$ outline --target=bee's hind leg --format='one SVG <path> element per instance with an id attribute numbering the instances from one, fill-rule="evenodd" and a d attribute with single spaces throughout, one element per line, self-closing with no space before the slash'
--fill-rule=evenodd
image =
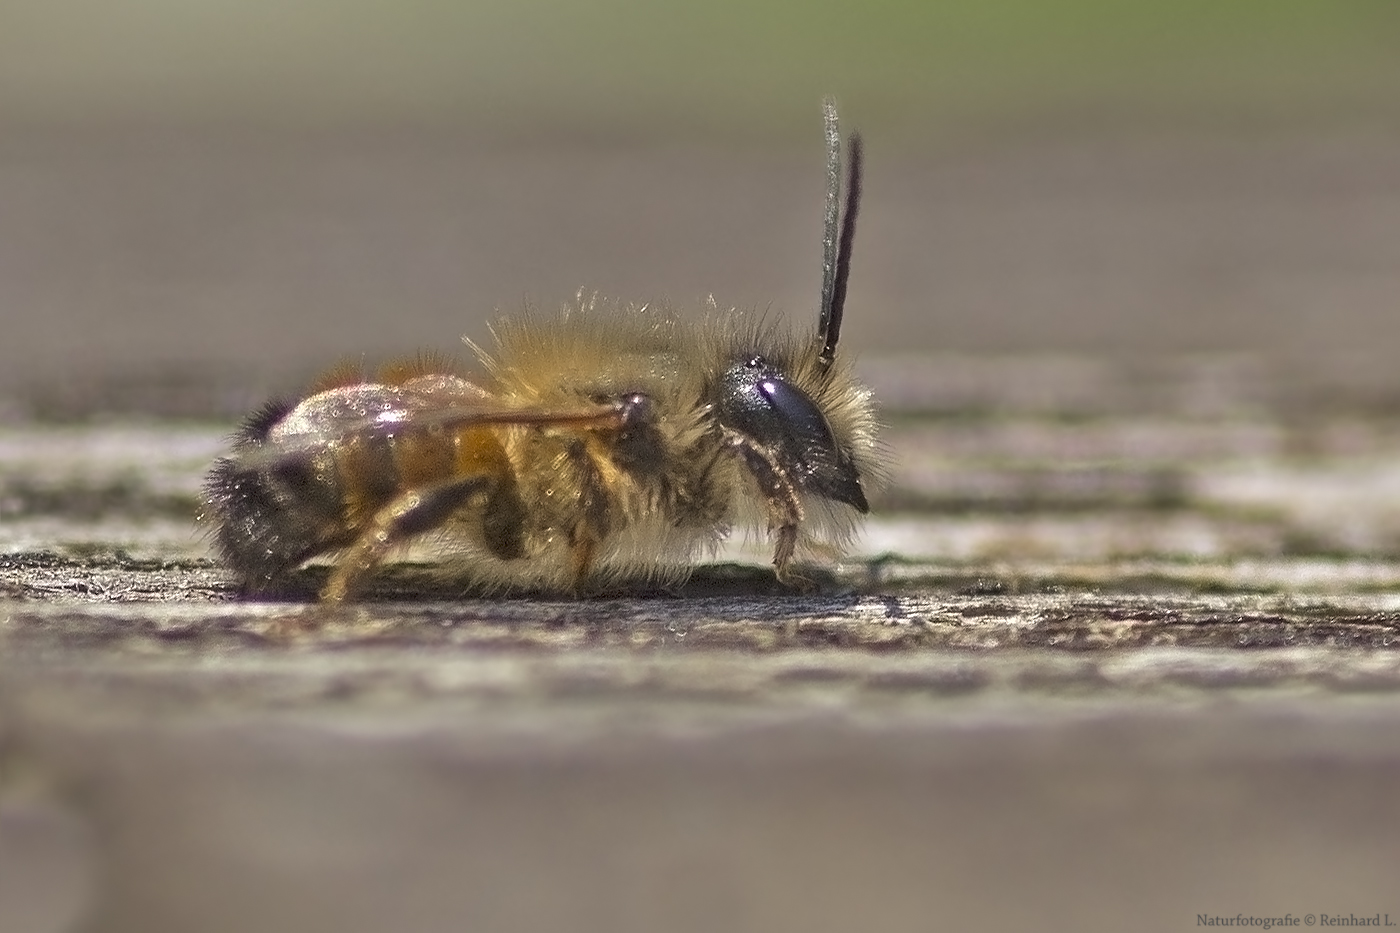
<path id="1" fill-rule="evenodd" d="M 440 526 L 447 517 L 474 496 L 486 491 L 494 482 L 489 476 L 475 475 L 447 482 L 405 491 L 378 510 L 358 537 L 338 558 L 320 596 L 323 602 L 338 602 L 344 600 L 364 575 L 377 566 L 394 546 L 413 536 Z"/>

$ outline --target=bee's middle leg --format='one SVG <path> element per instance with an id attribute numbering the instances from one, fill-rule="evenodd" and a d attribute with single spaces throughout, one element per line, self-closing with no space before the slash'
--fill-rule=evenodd
<path id="1" fill-rule="evenodd" d="M 582 592 L 600 548 L 613 529 L 613 506 L 617 499 L 616 485 L 618 481 L 614 470 L 605 469 L 603 465 L 608 463 L 607 454 L 585 443 L 578 443 L 567 449 L 566 454 L 573 466 L 578 489 L 578 521 L 569 529 L 568 536 L 571 557 L 572 589 L 575 594 Z"/>
<path id="2" fill-rule="evenodd" d="M 471 498 L 487 490 L 494 481 L 488 476 L 476 475 L 403 492 L 378 510 L 358 537 L 339 557 L 319 597 L 325 602 L 339 602 L 348 595 L 363 576 L 377 566 L 394 546 L 413 536 L 437 527 Z"/>

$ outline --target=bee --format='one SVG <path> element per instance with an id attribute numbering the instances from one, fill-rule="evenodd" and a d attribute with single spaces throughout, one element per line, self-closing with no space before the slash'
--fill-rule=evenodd
<path id="1" fill-rule="evenodd" d="M 770 536 L 777 579 L 799 585 L 794 556 L 839 555 L 868 509 L 867 488 L 879 479 L 878 419 L 872 395 L 837 353 L 863 176 L 860 134 L 849 136 L 843 208 L 841 143 L 835 105 L 824 103 L 827 171 L 821 302 L 815 333 L 792 335 L 753 314 L 720 311 L 711 297 L 707 322 L 694 322 L 661 304 L 632 305 L 581 294 L 554 317 L 530 313 L 496 322 L 491 349 L 466 341 L 478 358 L 479 372 L 470 375 L 436 355 L 387 366 L 370 377 L 346 366 L 330 372 L 301 400 L 273 400 L 247 418 L 205 480 L 203 518 L 246 595 L 274 593 L 302 563 L 321 557 L 332 563 L 320 599 L 344 601 L 400 546 L 423 539 L 434 540 L 463 577 L 483 589 L 571 592 L 632 580 L 674 584 L 736 528 Z"/>

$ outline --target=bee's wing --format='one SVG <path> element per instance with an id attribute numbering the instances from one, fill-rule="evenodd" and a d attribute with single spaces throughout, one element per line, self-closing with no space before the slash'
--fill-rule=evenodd
<path id="1" fill-rule="evenodd" d="M 361 439 L 368 441 L 413 432 L 459 429 L 476 425 L 512 425 L 606 429 L 622 425 L 624 407 L 619 403 L 602 403 L 553 408 L 508 404 L 460 378 L 451 377 L 451 384 L 429 385 L 410 383 L 400 386 L 365 383 L 328 390 L 306 398 L 270 429 L 265 440 L 240 451 L 239 460 L 244 467 L 255 469 L 270 467 Z"/>

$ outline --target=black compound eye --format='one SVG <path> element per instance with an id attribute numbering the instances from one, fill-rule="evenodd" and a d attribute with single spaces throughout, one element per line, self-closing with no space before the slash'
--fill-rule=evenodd
<path id="1" fill-rule="evenodd" d="M 721 377 L 718 407 L 721 422 L 772 452 L 783 469 L 799 487 L 811 493 L 851 505 L 864 513 L 868 508 L 858 473 L 848 454 L 838 446 L 827 419 L 809 396 L 758 356 L 746 362 L 732 364 Z"/>
<path id="2" fill-rule="evenodd" d="M 801 391 L 779 378 L 769 377 L 757 382 L 757 390 L 768 401 L 775 422 L 781 425 L 784 433 L 806 451 L 835 451 L 836 444 L 827 421 L 815 404 Z"/>

